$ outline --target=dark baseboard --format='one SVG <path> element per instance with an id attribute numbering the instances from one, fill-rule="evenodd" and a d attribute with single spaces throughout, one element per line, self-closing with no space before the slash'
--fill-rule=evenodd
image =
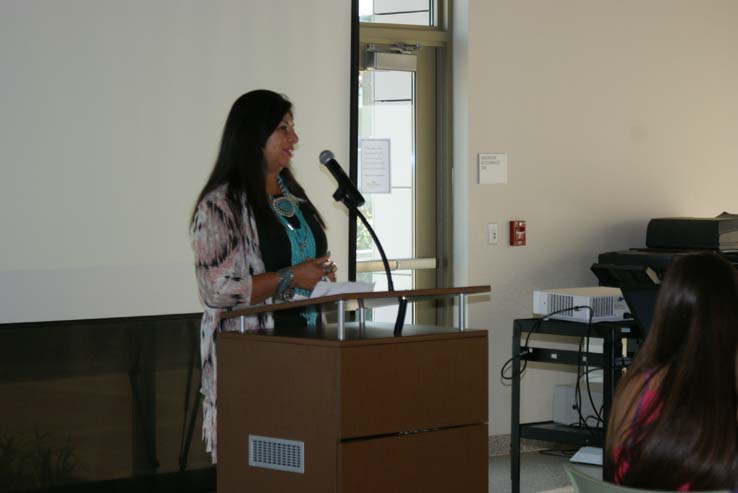
<path id="1" fill-rule="evenodd" d="M 216 492 L 216 470 L 213 466 L 208 468 L 179 472 L 158 474 L 110 480 L 73 483 L 67 485 L 38 490 L 29 490 L 35 493 L 180 493 Z"/>

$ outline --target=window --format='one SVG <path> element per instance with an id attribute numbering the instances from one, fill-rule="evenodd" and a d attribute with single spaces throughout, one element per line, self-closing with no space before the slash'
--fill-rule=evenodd
<path id="1" fill-rule="evenodd" d="M 407 25 L 434 26 L 437 22 L 434 18 L 434 4 L 433 0 L 360 0 L 359 5 L 359 9 L 360 21 L 364 23 L 381 23 Z"/>

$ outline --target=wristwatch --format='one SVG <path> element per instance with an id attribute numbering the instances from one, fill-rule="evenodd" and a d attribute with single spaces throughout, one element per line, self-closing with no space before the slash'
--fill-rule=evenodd
<path id="1" fill-rule="evenodd" d="M 275 298 L 284 301 L 289 301 L 295 296 L 295 289 L 289 286 L 290 283 L 294 277 L 294 274 L 290 268 L 286 267 L 278 271 L 279 279 L 275 292 Z"/>

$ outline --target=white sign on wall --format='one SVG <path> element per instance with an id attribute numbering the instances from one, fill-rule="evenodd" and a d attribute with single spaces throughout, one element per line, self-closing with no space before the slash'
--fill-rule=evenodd
<path id="1" fill-rule="evenodd" d="M 478 184 L 506 184 L 508 180 L 507 174 L 508 158 L 507 154 L 495 153 L 480 153 L 478 156 Z"/>
<path id="2" fill-rule="evenodd" d="M 390 139 L 368 139 L 360 139 L 359 145 L 360 159 L 360 191 L 363 193 L 391 193 L 390 166 Z"/>

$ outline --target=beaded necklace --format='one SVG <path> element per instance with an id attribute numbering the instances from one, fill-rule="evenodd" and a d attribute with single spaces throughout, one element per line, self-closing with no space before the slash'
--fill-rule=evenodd
<path id="1" fill-rule="evenodd" d="M 316 256 L 316 246 L 314 236 L 299 207 L 300 200 L 289 192 L 281 176 L 277 175 L 277 181 L 282 193 L 280 197 L 272 198 L 271 205 L 279 221 L 285 228 L 291 247 L 291 265 L 296 265 Z M 307 322 L 308 328 L 316 328 L 317 312 L 316 307 L 307 307 L 301 315 Z M 296 288 L 295 293 L 307 297 L 311 294 L 307 289 Z M 288 219 L 296 216 L 299 227 L 293 226 Z"/>

